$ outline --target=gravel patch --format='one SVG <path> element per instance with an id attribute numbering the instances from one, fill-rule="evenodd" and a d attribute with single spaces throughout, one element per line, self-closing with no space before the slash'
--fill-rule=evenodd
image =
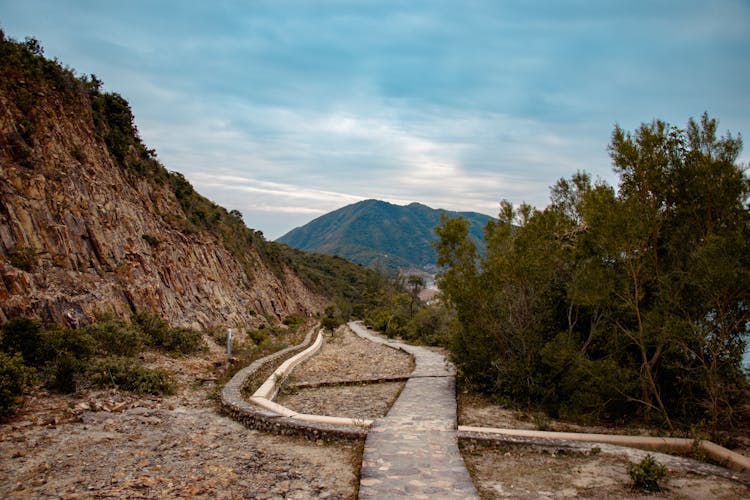
<path id="1" fill-rule="evenodd" d="M 345 325 L 332 334 L 327 334 L 324 346 L 317 355 L 296 368 L 281 388 L 276 400 L 279 404 L 301 413 L 367 419 L 379 418 L 385 415 L 402 390 L 405 382 L 377 382 L 389 378 L 406 377 L 413 371 L 414 365 L 411 356 L 404 352 L 365 340 L 357 336 Z M 304 386 L 319 384 L 323 386 L 309 387 Z M 367 381 L 367 383 L 355 383 L 358 381 Z"/>
<path id="2" fill-rule="evenodd" d="M 747 498 L 750 491 L 747 487 L 729 479 L 707 476 L 671 469 L 665 479 L 661 481 L 663 492 L 649 495 L 631 489 L 627 469 L 629 462 L 625 457 L 603 453 L 599 454 L 522 446 L 498 447 L 471 444 L 462 446 L 463 457 L 482 499 L 591 498 L 603 499 L 644 498 L 709 498 L 726 499 Z"/>
<path id="3" fill-rule="evenodd" d="M 342 326 L 333 334 L 326 334 L 325 344 L 320 353 L 308 361 L 297 367 L 293 373 L 293 383 L 319 383 L 324 381 L 330 383 L 394 377 L 407 377 L 413 370 L 414 366 L 411 356 L 404 352 L 362 339 L 349 330 L 347 326 Z"/>
<path id="4" fill-rule="evenodd" d="M 290 389 L 285 389 L 276 399 L 281 405 L 301 413 L 345 417 L 363 419 L 372 419 L 384 416 L 398 396 L 404 384 L 403 382 L 387 382 L 383 383 L 361 385 L 329 386 L 305 389 L 292 389 L 293 393 L 286 393 Z"/>
<path id="5" fill-rule="evenodd" d="M 148 364 L 173 369 L 181 385 L 176 395 L 164 398 L 140 396 L 117 390 L 87 392 L 76 395 L 58 395 L 41 392 L 29 397 L 17 415 L 0 425 L 0 498 L 315 498 L 356 498 L 362 452 L 362 443 L 342 442 L 324 444 L 304 439 L 267 434 L 249 429 L 218 412 L 213 396 L 217 390 L 211 368 L 223 359 L 221 354 L 208 352 L 193 358 L 168 358 L 155 353 L 148 353 Z"/>

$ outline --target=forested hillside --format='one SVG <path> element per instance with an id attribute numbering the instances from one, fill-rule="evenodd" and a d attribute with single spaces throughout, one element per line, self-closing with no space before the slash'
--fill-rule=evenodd
<path id="1" fill-rule="evenodd" d="M 378 200 L 365 200 L 328 213 L 299 228 L 292 230 L 277 241 L 300 249 L 340 256 L 363 265 L 373 267 L 377 265 L 387 269 L 421 269 L 434 272 L 437 257 L 433 245 L 436 238 L 434 229 L 439 222 L 441 214 L 446 213 L 453 217 L 461 216 L 469 221 L 469 235 L 481 252 L 484 247 L 482 236 L 483 227 L 492 217 L 472 212 L 447 212 L 417 203 L 401 206 Z"/>
<path id="2" fill-rule="evenodd" d="M 487 253 L 481 260 L 470 237 L 467 221 L 446 218 L 439 228 L 439 264 L 444 267 L 439 285 L 456 311 L 459 323 L 451 348 L 462 374 L 471 385 L 518 404 L 539 405 L 556 415 L 619 421 L 635 417 L 670 429 L 703 424 L 715 433 L 747 420 L 748 384 L 741 363 L 750 324 L 750 213 L 748 209 L 750 183 L 737 159 L 743 145 L 740 136 L 717 136 L 717 121 L 705 115 L 681 129 L 657 120 L 630 132 L 615 128 L 609 150 L 620 183 L 615 187 L 593 180 L 583 172 L 557 182 L 551 190 L 550 205 L 543 210 L 503 202 L 498 222 L 491 222 L 486 229 Z"/>

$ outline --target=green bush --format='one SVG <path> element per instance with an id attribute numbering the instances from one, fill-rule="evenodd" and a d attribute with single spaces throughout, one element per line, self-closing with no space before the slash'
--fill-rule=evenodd
<path id="1" fill-rule="evenodd" d="M 94 353 L 96 349 L 96 344 L 93 338 L 84 330 L 54 329 L 45 332 L 46 342 L 50 349 L 51 356 L 47 368 L 50 386 L 58 391 L 70 393 L 75 391 L 77 387 L 76 380 L 78 375 L 86 370 L 86 363 Z"/>
<path id="2" fill-rule="evenodd" d="M 57 358 L 51 368 L 51 376 L 50 385 L 59 391 L 67 393 L 72 393 L 76 391 L 76 375 L 80 372 L 81 366 L 81 362 L 68 352 L 63 352 Z"/>
<path id="3" fill-rule="evenodd" d="M 24 365 L 22 356 L 17 353 L 10 355 L 0 351 L 0 418 L 12 414 L 22 395 L 24 390 L 32 381 L 34 370 Z"/>
<path id="4" fill-rule="evenodd" d="M 35 248 L 28 246 L 18 246 L 10 255 L 10 263 L 15 267 L 27 272 L 31 272 L 38 264 L 38 253 Z"/>
<path id="5" fill-rule="evenodd" d="M 172 328 L 162 319 L 157 314 L 143 312 L 134 314 L 131 318 L 134 325 L 140 330 L 147 345 L 160 348 L 172 353 L 187 354 L 194 353 L 204 348 L 202 332 L 187 328 Z"/>
<path id="6" fill-rule="evenodd" d="M 172 353 L 185 354 L 190 354 L 204 349 L 203 337 L 200 331 L 189 328 L 180 328 L 170 328 L 166 330 L 165 335 L 160 341 L 158 346 Z"/>
<path id="7" fill-rule="evenodd" d="M 148 312 L 141 312 L 131 315 L 131 323 L 136 326 L 144 335 L 146 343 L 154 345 L 155 339 L 161 338 L 164 334 L 163 331 L 169 328 L 168 324 L 159 316 L 156 314 Z"/>
<path id="8" fill-rule="evenodd" d="M 0 341 L 0 346 L 5 353 L 18 353 L 23 357 L 23 361 L 28 365 L 38 367 L 42 365 L 49 357 L 49 346 L 47 346 L 44 332 L 41 325 L 37 320 L 21 317 L 6 322 L 2 327 L 2 337 Z"/>
<path id="9" fill-rule="evenodd" d="M 171 394 L 175 392 L 176 383 L 171 373 L 165 370 L 157 369 L 150 369 L 139 365 L 137 360 L 128 357 L 118 356 L 113 356 L 99 361 L 90 372 L 90 379 L 94 385 L 102 387 L 112 387 L 138 393 L 157 395 Z"/>
<path id="10" fill-rule="evenodd" d="M 448 308 L 441 304 L 426 306 L 419 309 L 407 325 L 405 338 L 408 340 L 417 341 L 430 345 L 448 346 L 450 341 L 455 320 L 455 316 Z"/>
<path id="11" fill-rule="evenodd" d="M 143 336 L 140 331 L 133 326 L 123 321 L 106 317 L 101 320 L 85 327 L 84 331 L 90 335 L 97 343 L 99 352 L 103 354 L 107 354 L 125 356 L 132 356 L 138 353 L 142 349 L 144 342 Z"/>
<path id="12" fill-rule="evenodd" d="M 261 345 L 269 339 L 269 334 L 263 329 L 254 330 L 248 331 L 248 338 L 256 345 Z"/>
<path id="13" fill-rule="evenodd" d="M 667 472 L 667 467 L 656 461 L 652 455 L 648 454 L 639 464 L 630 464 L 628 467 L 628 473 L 633 482 L 631 488 L 651 492 L 659 492 L 661 489 L 658 482 L 666 476 Z"/>
<path id="14" fill-rule="evenodd" d="M 305 324 L 305 317 L 300 314 L 293 314 L 288 316 L 283 320 L 283 324 L 289 326 L 290 329 L 296 329 Z"/>

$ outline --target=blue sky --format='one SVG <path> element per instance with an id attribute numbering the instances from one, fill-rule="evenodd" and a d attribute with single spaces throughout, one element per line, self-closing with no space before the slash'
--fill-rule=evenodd
<path id="1" fill-rule="evenodd" d="M 750 134 L 750 2 L 744 0 L 682 1 L 391 1 L 130 1 L 0 0 L 0 26 L 13 38 L 37 37 L 47 53 L 82 73 L 94 73 L 104 81 L 105 89 L 120 92 L 131 104 L 143 140 L 170 170 L 182 171 L 200 192 L 229 209 L 242 210 L 246 223 L 273 239 L 321 214 L 362 199 L 377 198 L 401 204 L 418 201 L 437 208 L 476 211 L 495 216 L 500 199 L 545 206 L 551 184 L 581 169 L 614 183 L 606 148 L 615 123 L 629 130 L 657 117 L 679 126 L 706 111 L 720 120 L 720 131 Z"/>

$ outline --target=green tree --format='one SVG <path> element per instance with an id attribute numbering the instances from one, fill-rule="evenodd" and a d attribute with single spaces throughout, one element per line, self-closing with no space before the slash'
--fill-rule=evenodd
<path id="1" fill-rule="evenodd" d="M 713 431 L 732 423 L 734 411 L 747 397 L 747 381 L 740 366 L 750 323 L 750 220 L 748 209 L 750 184 L 737 160 L 742 147 L 741 137 L 717 136 L 717 122 L 704 114 L 700 121 L 690 120 L 684 131 L 661 121 L 645 124 L 632 133 L 615 128 L 609 150 L 619 181 L 616 189 L 602 182 L 593 183 L 587 174 L 579 173 L 554 185 L 549 206 L 540 212 L 525 204 L 517 208 L 508 202 L 501 203 L 498 220 L 486 226 L 487 257 L 479 260 L 468 236 L 465 221 L 444 219 L 436 230 L 439 265 L 444 267 L 438 281 L 459 322 L 450 349 L 461 372 L 479 387 L 520 403 L 543 404 L 554 412 L 616 417 L 637 412 L 645 421 L 655 419 L 672 429 L 675 419 L 688 424 L 709 417 Z"/>
<path id="2" fill-rule="evenodd" d="M 415 305 L 419 304 L 420 300 L 419 295 L 425 286 L 425 281 L 421 276 L 415 275 L 410 275 L 407 279 L 407 286 L 410 293 L 411 301 L 409 307 L 409 317 L 412 318 L 414 317 L 414 311 Z"/>

